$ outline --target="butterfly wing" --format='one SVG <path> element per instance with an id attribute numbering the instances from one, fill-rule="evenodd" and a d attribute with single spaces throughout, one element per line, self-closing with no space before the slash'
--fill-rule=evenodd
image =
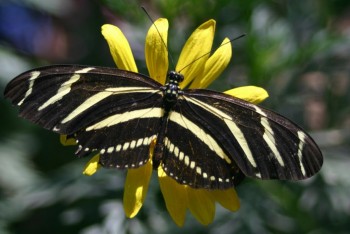
<path id="1" fill-rule="evenodd" d="M 163 167 L 168 169 L 168 176 L 172 171 L 181 170 L 181 180 L 191 180 L 185 182 L 197 184 L 193 187 L 199 187 L 203 184 L 210 188 L 225 188 L 234 182 L 234 177 L 239 176 L 237 167 L 247 176 L 255 178 L 268 179 L 298 180 L 307 178 L 318 172 L 322 165 L 323 160 L 321 152 L 311 137 L 295 124 L 280 115 L 239 99 L 220 93 L 207 90 L 186 90 L 183 95 L 179 97 L 178 106 L 174 111 L 175 115 L 171 113 L 169 119 L 169 126 L 174 125 L 168 130 L 168 153 Z M 176 157 L 173 145 L 186 152 L 187 162 Z M 201 171 L 207 174 L 197 173 L 197 166 L 191 166 L 192 161 L 201 166 Z M 184 167 L 180 169 L 175 167 L 177 161 L 183 161 Z M 178 129 L 182 129 L 173 134 L 170 129 Z M 186 149 L 179 148 L 187 144 Z M 181 131 L 185 129 L 186 134 Z"/>
<path id="2" fill-rule="evenodd" d="M 189 90 L 182 93 L 168 118 L 166 135 L 164 139 L 164 155 L 162 159 L 162 167 L 168 174 L 180 183 L 200 188 L 227 188 L 240 182 L 244 175 L 264 179 L 302 179 L 310 177 L 320 169 L 322 164 L 322 154 L 310 136 L 289 120 L 273 112 L 224 94 L 206 90 Z M 148 161 L 149 146 L 152 140 L 156 138 L 159 131 L 160 122 L 164 115 L 163 96 L 160 84 L 145 76 L 135 73 L 109 68 L 61 65 L 45 67 L 23 73 L 9 83 L 5 90 L 5 97 L 20 107 L 21 116 L 48 129 L 62 134 L 73 135 L 79 143 L 78 156 L 84 156 L 95 150 L 101 154 L 100 162 L 103 166 L 124 168 L 137 167 Z"/>
<path id="3" fill-rule="evenodd" d="M 10 82 L 5 90 L 5 96 L 14 104 L 19 106 L 20 116 L 25 118 L 45 128 L 61 134 L 73 135 L 77 140 L 79 147 L 77 152 L 78 156 L 83 156 L 97 150 L 101 154 L 100 163 L 107 167 L 137 167 L 148 160 L 149 143 L 156 136 L 160 119 L 163 115 L 162 102 L 162 93 L 160 89 L 160 84 L 145 76 L 136 73 L 110 68 L 104 68 L 73 65 L 58 65 L 39 68 L 23 73 Z"/>
<path id="4" fill-rule="evenodd" d="M 219 133 L 217 129 L 213 129 L 209 128 L 203 123 L 201 118 L 194 112 L 190 108 L 184 100 L 180 98 L 177 104 L 169 114 L 168 127 L 164 141 L 164 155 L 161 166 L 166 173 L 181 184 L 186 184 L 194 188 L 221 189 L 231 188 L 241 182 L 244 176 L 235 162 L 228 157 L 223 148 L 215 137 Z"/>

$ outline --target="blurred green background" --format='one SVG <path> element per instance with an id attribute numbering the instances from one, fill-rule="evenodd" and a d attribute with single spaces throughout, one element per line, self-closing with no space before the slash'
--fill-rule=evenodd
<path id="1" fill-rule="evenodd" d="M 60 145 L 58 136 L 17 117 L 17 110 L 1 97 L 0 108 L 0 233 L 81 233 L 85 234 L 106 233 L 308 233 L 312 234 L 335 233 L 350 233 L 350 91 L 350 0 L 269 1 L 223 0 L 190 1 L 182 0 L 164 1 L 106 0 L 102 1 L 72 0 L 32 0 L 12 1 L 0 0 L 0 88 L 2 93 L 7 83 L 18 74 L 38 66 L 61 63 L 72 63 L 90 65 L 115 66 L 106 43 L 100 33 L 100 26 L 108 22 L 120 27 L 129 40 L 141 72 L 146 73 L 144 58 L 144 38 L 151 23 L 139 6 L 144 6 L 153 18 L 166 17 L 170 22 L 169 51 L 176 60 L 186 39 L 197 26 L 211 18 L 217 21 L 215 45 L 219 45 L 224 37 L 234 38 L 245 32 L 248 36 L 233 42 L 233 59 L 224 73 L 210 88 L 221 91 L 243 85 L 258 85 L 268 90 L 270 98 L 261 104 L 290 118 L 307 130 L 321 147 L 325 159 L 322 171 L 309 180 L 297 182 L 263 181 L 247 179 L 237 188 L 241 201 L 241 209 L 235 213 L 231 213 L 217 206 L 215 221 L 209 226 L 201 226 L 189 213 L 184 227 L 180 229 L 173 223 L 165 208 L 156 177 L 152 180 L 145 204 L 140 213 L 132 220 L 125 218 L 122 206 L 123 187 L 125 175 L 123 171 L 102 169 L 92 177 L 83 176 L 81 172 L 88 159 L 76 159 L 74 155 L 75 148 Z"/>

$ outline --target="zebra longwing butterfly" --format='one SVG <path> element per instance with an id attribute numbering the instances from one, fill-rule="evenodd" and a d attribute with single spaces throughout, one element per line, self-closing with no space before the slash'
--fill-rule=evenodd
<path id="1" fill-rule="evenodd" d="M 156 141 L 152 160 L 154 168 L 161 166 L 167 174 L 181 184 L 186 184 L 195 188 L 224 189 L 234 186 L 245 176 L 262 179 L 298 180 L 308 178 L 320 170 L 323 160 L 321 152 L 311 137 L 295 124 L 281 115 L 247 102 L 222 93 L 199 89 L 181 90 L 178 85 L 184 79 L 181 74 L 174 72 L 168 73 L 168 83 L 164 86 L 144 75 L 118 69 L 75 65 L 57 65 L 38 68 L 24 73 L 10 81 L 5 90 L 5 97 L 19 107 L 20 116 L 56 133 L 74 136 L 79 146 L 76 155 L 80 157 L 88 155 L 92 152 L 100 153 L 100 165 L 109 168 L 137 168 L 148 162 L 151 141 Z"/>

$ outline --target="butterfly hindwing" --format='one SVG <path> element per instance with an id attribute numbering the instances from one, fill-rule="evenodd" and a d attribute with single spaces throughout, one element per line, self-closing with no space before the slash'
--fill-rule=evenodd
<path id="1" fill-rule="evenodd" d="M 183 99 L 179 98 L 178 102 L 169 114 L 168 129 L 164 142 L 164 156 L 162 164 L 163 170 L 170 176 L 180 183 L 189 185 L 195 188 L 226 189 L 237 184 L 242 180 L 244 176 L 234 161 L 230 159 L 220 144 L 215 137 L 217 133 L 215 129 L 206 128 L 206 123 L 189 108 Z"/>
<path id="2" fill-rule="evenodd" d="M 86 128 L 76 133 L 76 139 L 78 140 L 78 144 L 82 146 L 78 153 L 78 156 L 82 156 L 90 152 L 95 149 L 99 149 L 100 155 L 100 162 L 104 167 L 133 168 L 143 165 L 149 158 L 149 152 L 151 141 L 155 139 L 159 130 L 159 124 L 164 112 L 160 102 L 155 99 L 153 104 L 147 103 L 149 105 L 137 105 L 122 113 L 113 114 L 92 124 Z"/>
<path id="3" fill-rule="evenodd" d="M 194 114 L 203 124 L 205 130 L 210 131 L 215 128 L 217 133 L 212 136 L 221 143 L 222 147 L 229 157 L 236 163 L 246 176 L 265 179 L 289 179 L 296 180 L 308 178 L 314 174 L 321 168 L 322 162 L 322 155 L 314 141 L 299 127 L 284 117 L 270 111 L 236 98 L 224 94 L 206 90 L 189 90 L 184 92 L 184 98 Z"/>

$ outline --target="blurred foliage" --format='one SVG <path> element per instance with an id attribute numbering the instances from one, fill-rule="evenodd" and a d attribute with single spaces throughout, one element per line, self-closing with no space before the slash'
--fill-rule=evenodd
<path id="1" fill-rule="evenodd" d="M 221 91 L 243 85 L 258 85 L 268 89 L 270 97 L 263 105 L 291 118 L 310 132 L 322 149 L 325 159 L 321 172 L 311 179 L 299 182 L 261 181 L 248 179 L 237 188 L 242 208 L 234 214 L 217 207 L 215 222 L 207 227 L 201 226 L 189 215 L 183 228 L 179 229 L 171 220 L 165 208 L 157 181 L 153 178 L 145 204 L 140 213 L 133 219 L 126 219 L 122 207 L 122 197 L 125 172 L 116 170 L 101 170 L 92 177 L 82 176 L 81 171 L 88 159 L 74 160 L 74 147 L 64 147 L 60 145 L 58 136 L 17 117 L 17 110 L 1 97 L 0 160 L 0 233 L 188 233 L 349 233 L 350 227 L 350 144 L 350 90 L 350 2 L 346 0 L 275 1 L 213 0 L 193 1 L 177 0 L 169 1 L 103 0 L 99 1 L 75 0 L 33 0 L 11 1 L 1 0 L 0 6 L 0 86 L 2 94 L 7 82 L 20 73 L 37 66 L 58 63 L 69 63 L 114 66 L 106 44 L 100 33 L 100 26 L 105 23 L 117 24 L 128 37 L 140 70 L 146 73 L 143 51 L 145 35 L 151 23 L 139 6 L 144 6 L 153 18 L 166 17 L 170 21 L 169 50 L 176 61 L 183 44 L 194 28 L 210 18 L 216 19 L 217 25 L 215 44 L 219 45 L 224 37 L 234 38 L 246 32 L 247 36 L 234 42 L 234 57 L 227 70 L 210 88 Z"/>

